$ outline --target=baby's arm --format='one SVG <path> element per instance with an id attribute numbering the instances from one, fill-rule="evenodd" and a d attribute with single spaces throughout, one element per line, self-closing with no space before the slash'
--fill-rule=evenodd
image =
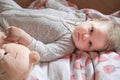
<path id="1" fill-rule="evenodd" d="M 71 35 L 70 34 L 66 34 L 62 36 L 61 37 L 61 38 L 57 40 L 50 43 L 46 43 L 46 44 L 42 42 L 35 39 L 34 38 L 32 42 L 28 47 L 39 52 L 41 57 L 40 61 L 44 62 L 49 61 L 55 60 L 64 56 L 67 55 L 71 54 L 74 50 L 75 48 L 71 39 Z"/>
<path id="2" fill-rule="evenodd" d="M 46 44 L 42 42 L 35 39 L 29 35 L 21 29 L 20 28 L 12 27 L 11 29 L 10 27 L 7 31 L 7 37 L 8 35 L 7 39 L 11 41 L 19 42 L 21 44 L 25 45 L 31 49 L 36 50 L 38 53 L 39 51 L 39 53 L 41 57 L 40 61 L 49 61 L 57 59 L 64 56 L 65 55 L 70 54 L 74 51 L 75 47 L 74 48 L 73 43 L 71 39 L 71 33 L 67 33 L 63 36 L 61 36 L 61 38 L 55 41 L 50 43 L 46 43 Z"/>
<path id="3" fill-rule="evenodd" d="M 45 3 L 46 4 L 48 0 L 38 0 L 36 1 L 35 2 L 34 7 L 37 9 L 41 9 L 45 7 Z"/>
<path id="4" fill-rule="evenodd" d="M 46 4 L 46 7 L 49 8 L 58 10 L 68 12 L 75 12 L 75 7 L 74 9 L 70 7 L 69 6 L 67 1 L 65 0 L 48 0 Z"/>
<path id="5" fill-rule="evenodd" d="M 15 27 L 11 26 L 13 27 L 8 28 L 6 32 L 7 38 L 5 38 L 9 41 L 13 42 L 17 42 L 26 46 L 30 44 L 32 41 L 32 37 L 27 33 L 23 30 L 19 28 Z"/>
<path id="6" fill-rule="evenodd" d="M 36 8 L 36 9 L 42 9 L 42 7 L 45 7 L 45 8 L 51 8 L 51 9 L 55 9 L 56 10 L 66 11 L 66 12 L 74 12 L 74 10 L 71 7 L 76 6 L 72 4 L 72 6 L 71 3 L 65 0 L 38 0 L 34 2 L 34 8 Z M 77 7 L 77 6 L 76 7 Z"/>

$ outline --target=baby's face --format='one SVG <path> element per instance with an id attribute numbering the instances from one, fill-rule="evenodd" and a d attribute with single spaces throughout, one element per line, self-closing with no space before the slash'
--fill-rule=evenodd
<path id="1" fill-rule="evenodd" d="M 5 40 L 6 36 L 4 32 L 0 32 L 0 45 L 4 44 L 5 42 Z"/>
<path id="2" fill-rule="evenodd" d="M 87 21 L 85 22 L 84 22 L 77 26 L 74 31 L 72 35 L 74 42 L 77 48 L 81 50 L 88 51 L 100 51 L 105 49 L 106 47 L 106 42 L 107 38 L 106 40 L 107 36 L 106 38 L 107 34 L 106 36 L 107 33 L 106 33 L 108 29 L 109 28 L 105 26 L 98 23 L 99 22 L 93 21 Z"/>

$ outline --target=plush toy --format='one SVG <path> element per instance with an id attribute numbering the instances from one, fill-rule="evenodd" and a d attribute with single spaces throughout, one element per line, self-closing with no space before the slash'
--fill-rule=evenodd
<path id="1" fill-rule="evenodd" d="M 0 32 L 0 46 L 4 44 L 5 42 L 6 44 L 6 39 L 5 41 L 6 36 L 4 32 Z"/>
<path id="2" fill-rule="evenodd" d="M 19 44 L 13 43 L 7 43 L 5 44 L 3 39 L 1 39 L 1 37 L 0 35 L 0 40 L 2 40 L 3 41 L 3 42 L 0 47 L 0 80 L 25 80 L 27 76 L 28 76 L 30 71 L 36 62 L 37 63 L 40 59 L 40 57 L 38 53 L 34 51 L 29 50 L 27 47 Z"/>

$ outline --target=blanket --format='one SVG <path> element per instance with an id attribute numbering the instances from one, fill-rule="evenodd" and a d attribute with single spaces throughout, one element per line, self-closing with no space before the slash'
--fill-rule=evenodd
<path id="1" fill-rule="evenodd" d="M 78 52 L 80 53 L 76 54 L 69 55 L 55 61 L 50 62 L 46 63 L 40 63 L 40 64 L 35 66 L 33 70 L 31 72 L 27 80 L 119 80 L 120 78 L 120 55 L 114 52 L 102 52 L 98 53 L 94 52 L 87 53 L 83 52 Z"/>

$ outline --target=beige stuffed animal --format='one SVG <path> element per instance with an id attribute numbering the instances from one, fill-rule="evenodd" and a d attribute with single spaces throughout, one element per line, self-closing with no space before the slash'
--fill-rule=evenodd
<path id="1" fill-rule="evenodd" d="M 38 53 L 34 51 L 31 51 L 26 47 L 22 45 L 14 43 L 6 43 L 5 45 L 4 40 L 4 39 L 5 38 L 1 37 L 1 32 L 0 35 L 0 41 L 3 41 L 2 45 L 0 42 L 1 47 L 0 45 L 0 80 L 25 80 L 28 75 L 34 64 L 40 60 L 40 57 Z"/>
<path id="2" fill-rule="evenodd" d="M 6 44 L 6 39 L 5 41 L 6 36 L 4 32 L 0 32 L 0 46 L 4 44 L 5 42 Z"/>

